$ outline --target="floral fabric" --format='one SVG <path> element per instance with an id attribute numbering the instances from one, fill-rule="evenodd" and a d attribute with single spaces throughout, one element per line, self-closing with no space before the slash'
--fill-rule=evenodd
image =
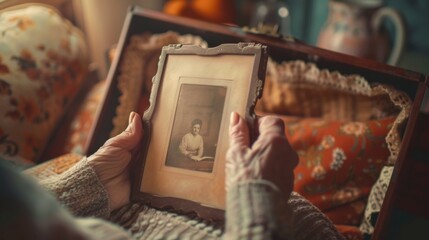
<path id="1" fill-rule="evenodd" d="M 86 54 L 86 46 L 82 34 L 52 8 L 42 5 L 15 7 L 9 10 L 5 9 L 0 12 L 0 153 L 5 159 L 22 158 L 35 162 L 42 151 L 57 123 L 79 90 L 86 72 L 87 63 Z"/>
<path id="2" fill-rule="evenodd" d="M 61 174 L 66 171 L 80 161 L 84 156 L 79 154 L 65 154 L 40 164 L 34 166 L 23 171 L 26 174 L 41 180 L 46 179 L 52 176 Z"/>
<path id="3" fill-rule="evenodd" d="M 70 110 L 66 114 L 65 120 L 59 124 L 58 129 L 53 135 L 46 150 L 42 156 L 42 160 L 48 160 L 67 153 L 72 153 L 85 155 L 87 151 L 87 147 L 91 130 L 95 122 L 96 113 L 102 101 L 106 87 L 105 81 L 99 81 L 99 82 L 84 89 L 83 96 L 79 95 L 79 99 L 77 99 Z"/>
<path id="4" fill-rule="evenodd" d="M 356 225 L 360 223 L 365 206 L 359 200 L 366 199 L 372 186 L 377 179 L 382 168 L 386 164 L 389 154 L 385 138 L 390 129 L 395 117 L 361 122 L 328 121 L 317 119 L 287 119 L 287 134 L 293 147 L 300 157 L 300 162 L 295 171 L 295 189 L 323 211 L 337 224 Z"/>
<path id="5" fill-rule="evenodd" d="M 285 132 L 291 145 L 297 152 L 300 158 L 300 162 L 295 170 L 295 179 L 294 190 L 301 194 L 325 213 L 336 224 L 357 226 L 361 221 L 366 204 L 366 200 L 373 185 L 376 181 L 390 153 L 387 147 L 385 139 L 396 117 L 390 117 L 382 119 L 357 122 L 325 120 L 317 118 L 302 118 L 287 116 L 280 116 L 285 123 Z"/>
<path id="6" fill-rule="evenodd" d="M 362 240 L 364 239 L 363 235 L 359 229 L 359 228 L 355 226 L 345 225 L 335 225 L 335 226 L 340 233 L 348 240 Z"/>

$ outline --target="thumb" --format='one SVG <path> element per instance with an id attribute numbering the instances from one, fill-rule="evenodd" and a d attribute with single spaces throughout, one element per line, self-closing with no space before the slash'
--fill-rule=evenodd
<path id="1" fill-rule="evenodd" d="M 248 147 L 250 143 L 249 136 L 249 130 L 247 125 L 243 118 L 240 117 L 238 113 L 234 112 L 232 112 L 230 117 L 229 136 L 230 142 L 230 146 L 239 145 Z"/>
<path id="2" fill-rule="evenodd" d="M 129 118 L 129 123 L 127 127 L 123 132 L 118 135 L 114 137 L 109 139 L 104 145 L 105 146 L 109 146 L 121 148 L 125 150 L 131 151 L 132 150 L 140 143 L 140 140 L 143 134 L 142 126 L 142 122 L 141 118 L 139 114 L 134 112 L 131 112 Z"/>

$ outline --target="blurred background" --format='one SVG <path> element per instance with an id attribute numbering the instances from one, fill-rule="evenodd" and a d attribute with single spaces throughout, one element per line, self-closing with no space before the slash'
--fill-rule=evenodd
<path id="1" fill-rule="evenodd" d="M 278 32 L 283 35 L 290 35 L 311 45 L 316 45 L 333 50 L 361 56 L 387 62 L 396 43 L 401 45 L 396 61 L 390 64 L 429 74 L 429 32 L 429 1 L 421 0 L 314 0 L 171 0 L 74 0 L 74 10 L 80 13 L 78 23 L 87 34 L 93 56 L 100 65 L 101 76 L 106 74 L 107 69 L 104 63 L 106 49 L 118 40 L 126 14 L 128 6 L 137 5 L 146 8 L 218 23 L 225 23 L 246 26 L 256 27 L 261 23 L 268 26 L 277 24 Z M 379 25 L 376 30 L 373 26 L 375 16 L 381 8 L 398 14 L 403 26 L 402 33 L 394 23 L 399 20 L 393 18 L 388 14 L 381 17 Z M 378 56 L 369 56 L 365 52 L 371 53 L 386 46 L 386 50 Z M 327 44 L 323 39 L 318 38 L 322 36 L 329 39 Z M 352 36 L 346 32 L 352 32 Z"/>
<path id="2" fill-rule="evenodd" d="M 179 15 L 219 23 L 233 24 L 240 27 L 247 26 L 258 28 L 273 28 L 282 35 L 290 35 L 308 44 L 350 54 L 377 60 L 427 74 L 429 73 L 429 28 L 429 1 L 425 0 L 38 0 L 30 2 L 40 2 L 58 6 L 64 12 L 69 11 L 75 24 L 79 26 L 85 33 L 91 50 L 91 55 L 98 68 L 100 77 L 105 77 L 108 69 L 106 61 L 106 50 L 118 41 L 124 20 L 129 6 L 134 5 L 175 15 Z M 30 1 L 18 0 L 0 0 L 0 8 L 4 8 L 10 5 Z"/>

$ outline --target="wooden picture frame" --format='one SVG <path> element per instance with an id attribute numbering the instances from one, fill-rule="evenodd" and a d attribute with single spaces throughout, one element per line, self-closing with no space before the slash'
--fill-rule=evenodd
<path id="1" fill-rule="evenodd" d="M 159 61 L 157 73 L 154 78 L 150 99 L 150 105 L 143 116 L 144 136 L 142 148 L 134 169 L 132 199 L 143 201 L 156 208 L 171 208 L 184 212 L 195 212 L 199 217 L 214 220 L 222 220 L 225 207 L 225 156 L 229 144 L 228 139 L 229 115 L 234 111 L 245 117 L 251 126 L 255 118 L 254 109 L 257 99 L 261 96 L 265 76 L 267 59 L 267 47 L 260 44 L 244 43 L 237 44 L 223 44 L 213 48 L 204 48 L 194 45 L 175 44 L 163 47 Z"/>

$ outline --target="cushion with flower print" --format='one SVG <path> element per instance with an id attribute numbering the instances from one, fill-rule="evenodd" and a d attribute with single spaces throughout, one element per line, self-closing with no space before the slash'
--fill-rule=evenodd
<path id="1" fill-rule="evenodd" d="M 56 10 L 45 5 L 27 5 L 17 6 L 0 11 L 0 80 L 0 153 L 4 159 L 13 159 L 22 158 L 35 162 L 43 149 L 56 125 L 82 85 L 87 68 L 86 45 L 80 31 L 59 15 Z"/>
<path id="2" fill-rule="evenodd" d="M 381 170 L 386 163 L 390 153 L 385 139 L 396 117 L 387 117 L 382 119 L 357 122 L 334 120 L 325 120 L 318 118 L 303 118 L 280 115 L 285 124 L 285 132 L 292 147 L 298 153 L 300 161 L 294 172 L 295 176 L 294 190 L 298 192 L 329 216 L 335 224 L 356 225 L 360 223 L 368 195 L 372 186 L 377 179 Z"/>
<path id="3" fill-rule="evenodd" d="M 103 94 L 106 86 L 105 81 L 99 81 L 92 86 L 84 90 L 77 100 L 73 105 L 71 109 L 67 111 L 64 121 L 60 123 L 57 131 L 53 134 L 45 151 L 43 152 L 42 159 L 53 159 L 57 157 L 68 153 L 72 153 L 84 155 L 87 149 L 86 149 L 89 139 L 89 135 L 95 119 L 97 109 L 103 99 Z"/>

